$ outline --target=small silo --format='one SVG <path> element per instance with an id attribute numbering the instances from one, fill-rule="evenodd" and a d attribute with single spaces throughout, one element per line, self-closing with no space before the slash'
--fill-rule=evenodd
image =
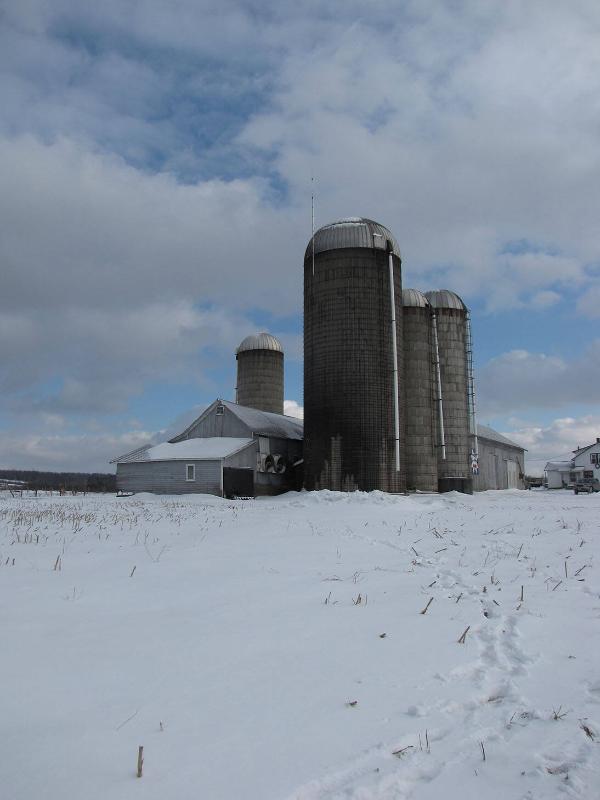
<path id="1" fill-rule="evenodd" d="M 432 308 L 434 356 L 439 357 L 440 399 L 442 414 L 440 429 L 440 446 L 438 450 L 438 467 L 439 491 L 452 491 L 472 492 L 471 451 L 471 416 L 469 398 L 469 384 L 467 309 L 460 297 L 449 290 L 438 290 L 424 293 Z"/>
<path id="2" fill-rule="evenodd" d="M 438 492 L 438 451 L 440 443 L 438 435 L 436 379 L 432 324 L 432 309 L 425 295 L 414 289 L 402 289 L 403 315 L 404 373 L 406 439 L 405 444 L 406 484 L 408 490 L 429 491 Z"/>
<path id="3" fill-rule="evenodd" d="M 240 405 L 274 413 L 283 414 L 284 392 L 284 357 L 282 345 L 276 337 L 266 332 L 262 332 L 245 338 L 236 350 L 237 372 L 236 402 Z"/>
<path id="4" fill-rule="evenodd" d="M 354 217 L 324 226 L 315 233 L 306 250 L 304 262 L 304 473 L 306 489 L 405 491 L 403 439 L 402 334 L 401 258 L 397 242 L 389 230 L 372 220 Z"/>

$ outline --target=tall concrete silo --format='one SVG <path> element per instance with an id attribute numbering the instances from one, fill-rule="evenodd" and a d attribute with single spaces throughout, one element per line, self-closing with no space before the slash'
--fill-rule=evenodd
<path id="1" fill-rule="evenodd" d="M 282 345 L 276 337 L 266 332 L 262 332 L 245 338 L 236 350 L 237 374 L 236 402 L 241 405 L 269 412 L 283 414 L 284 392 L 284 357 Z"/>
<path id="2" fill-rule="evenodd" d="M 438 450 L 440 445 L 437 420 L 438 404 L 432 324 L 432 310 L 428 300 L 420 291 L 412 289 L 402 289 L 403 314 L 404 374 L 406 439 L 405 446 L 406 488 L 422 491 L 438 491 Z"/>
<path id="3" fill-rule="evenodd" d="M 354 217 L 324 226 L 315 233 L 306 250 L 304 262 L 304 485 L 309 489 L 405 491 L 403 433 L 402 342 L 401 258 L 397 242 L 389 230 L 372 220 Z"/>
<path id="4" fill-rule="evenodd" d="M 439 356 L 440 398 L 442 409 L 440 437 L 441 445 L 438 450 L 439 491 L 455 490 L 472 493 L 471 450 L 471 415 L 469 399 L 469 381 L 467 310 L 461 298 L 449 289 L 425 292 L 433 311 L 433 324 L 434 346 Z"/>

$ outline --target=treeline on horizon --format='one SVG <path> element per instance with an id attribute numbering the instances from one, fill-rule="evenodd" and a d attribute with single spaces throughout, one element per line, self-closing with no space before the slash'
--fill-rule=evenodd
<path id="1" fill-rule="evenodd" d="M 23 481 L 27 484 L 26 488 L 36 490 L 54 490 L 98 492 L 116 492 L 116 478 L 115 474 L 93 473 L 59 472 L 51 472 L 31 470 L 20 470 L 0 469 L 0 479 L 7 480 Z"/>

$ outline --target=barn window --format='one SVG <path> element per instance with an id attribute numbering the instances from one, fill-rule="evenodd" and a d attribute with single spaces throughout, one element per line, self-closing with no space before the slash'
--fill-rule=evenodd
<path id="1" fill-rule="evenodd" d="M 224 406 L 220 404 L 216 406 L 216 415 L 223 415 L 224 413 Z"/>
<path id="2" fill-rule="evenodd" d="M 186 481 L 195 481 L 195 465 L 193 464 L 187 464 L 186 467 Z"/>

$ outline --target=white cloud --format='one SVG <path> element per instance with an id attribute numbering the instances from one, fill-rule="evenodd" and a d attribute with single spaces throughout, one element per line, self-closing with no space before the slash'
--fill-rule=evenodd
<path id="1" fill-rule="evenodd" d="M 114 465 L 109 464 L 109 460 L 149 442 L 151 434 L 141 431 L 133 431 L 120 434 L 59 434 L 43 433 L 3 434 L 0 440 L 0 466 L 4 469 L 31 469 L 55 471 L 74 471 L 89 472 L 94 471 L 106 473 L 114 472 Z"/>
<path id="2" fill-rule="evenodd" d="M 582 314 L 590 318 L 596 318 L 600 317 L 600 285 L 596 284 L 588 289 L 580 298 L 577 305 L 577 311 Z"/>
<path id="3" fill-rule="evenodd" d="M 177 381 L 207 383 L 202 367 L 210 362 L 210 352 L 230 357 L 233 370 L 235 347 L 254 325 L 241 315 L 221 309 L 207 310 L 197 309 L 187 300 L 173 300 L 169 302 L 151 304 L 139 303 L 130 308 L 88 308 L 79 306 L 63 309 L 58 317 L 55 311 L 42 309 L 34 314 L 27 311 L 0 313 L 0 327 L 3 331 L 4 357 L 0 382 L 6 394 L 13 393 L 12 407 L 22 411 L 31 408 L 52 412 L 113 412 L 123 409 L 131 396 L 141 392 L 146 381 Z M 40 394 L 38 386 L 61 375 L 60 389 Z"/>
<path id="4" fill-rule="evenodd" d="M 531 306 L 534 308 L 539 310 L 549 308 L 557 304 L 561 300 L 561 296 L 556 292 L 549 290 L 543 290 L 533 295 L 531 299 Z"/>
<path id="5" fill-rule="evenodd" d="M 269 152 L 297 195 L 304 190 L 307 175 L 318 176 L 318 215 L 322 223 L 348 213 L 367 213 L 391 227 L 401 243 L 410 284 L 432 280 L 449 285 L 470 297 L 483 296 L 492 310 L 529 304 L 531 290 L 543 291 L 567 282 L 571 288 L 586 284 L 585 265 L 596 257 L 600 243 L 592 211 L 598 198 L 600 162 L 593 115 L 587 106 L 597 81 L 597 46 L 588 28 L 591 5 L 573 14 L 533 3 L 527 8 L 508 2 L 494 12 L 478 14 L 472 4 L 461 4 L 454 19 L 445 5 L 430 19 L 425 11 L 416 24 L 407 25 L 402 15 L 390 18 L 386 35 L 362 19 L 346 27 L 343 34 L 313 49 L 309 62 L 302 53 L 292 54 L 282 65 L 279 90 L 268 113 L 258 114 L 243 132 L 242 141 Z M 549 251 L 506 256 L 504 244 L 523 239 Z"/>
<path id="6" fill-rule="evenodd" d="M 350 214 L 366 214 L 390 226 L 402 245 L 405 285 L 446 285 L 493 310 L 530 307 L 543 314 L 568 293 L 578 314 L 597 318 L 600 299 L 594 269 L 599 253 L 600 157 L 596 125 L 600 108 L 600 60 L 596 32 L 600 19 L 597 3 L 581 0 L 573 4 L 441 2 L 380 3 L 367 7 L 355 0 L 310 6 L 267 1 L 254 8 L 234 2 L 223 7 L 183 0 L 176 15 L 165 3 L 147 0 L 134 7 L 108 0 L 98 12 L 71 1 L 10 3 L 0 22 L 3 110 L 0 132 L 0 258 L 4 269 L 0 298 L 0 334 L 4 345 L 3 402 L 52 414 L 102 414 L 123 409 L 149 382 L 192 374 L 205 381 L 211 352 L 230 354 L 261 311 L 273 317 L 301 312 L 302 257 L 310 226 L 310 176 L 317 177 L 317 221 L 324 222 Z M 598 395 L 599 347 L 593 346 L 586 360 L 567 361 L 537 354 L 505 354 L 485 368 L 479 380 L 483 406 L 493 410 L 557 407 Z M 286 340 L 286 356 L 301 357 L 298 336 Z"/>
<path id="7" fill-rule="evenodd" d="M 527 449 L 526 460 L 526 466 L 530 474 L 542 474 L 545 463 L 550 460 L 567 460 L 572 457 L 572 451 L 581 446 L 592 444 L 600 434 L 600 415 L 588 415 L 578 418 L 566 417 L 553 420 L 549 425 L 543 426 L 524 425 L 513 430 L 504 432 L 504 434 Z"/>
<path id="8" fill-rule="evenodd" d="M 297 401 L 293 400 L 284 400 L 284 414 L 290 416 L 300 419 L 304 419 L 304 408 Z"/>
<path id="9" fill-rule="evenodd" d="M 192 298 L 199 303 L 219 303 L 230 309 L 256 307 L 289 312 L 298 310 L 299 263 L 304 234 L 296 232 L 290 216 L 268 206 L 263 197 L 264 187 L 259 180 L 212 181 L 184 186 L 167 174 L 149 175 L 126 165 L 121 159 L 95 154 L 67 139 L 47 146 L 30 137 L 0 141 L 0 164 L 4 189 L 0 203 L 4 281 L 1 303 L 5 309 L 22 308 L 29 310 L 79 306 L 116 308 Z"/>
<path id="10" fill-rule="evenodd" d="M 600 339 L 593 341 L 584 354 L 569 361 L 560 357 L 520 350 L 514 350 L 492 359 L 481 369 L 477 378 L 478 404 L 481 415 L 509 414 L 529 408 L 559 409 L 574 404 L 596 404 L 600 391 Z"/>

